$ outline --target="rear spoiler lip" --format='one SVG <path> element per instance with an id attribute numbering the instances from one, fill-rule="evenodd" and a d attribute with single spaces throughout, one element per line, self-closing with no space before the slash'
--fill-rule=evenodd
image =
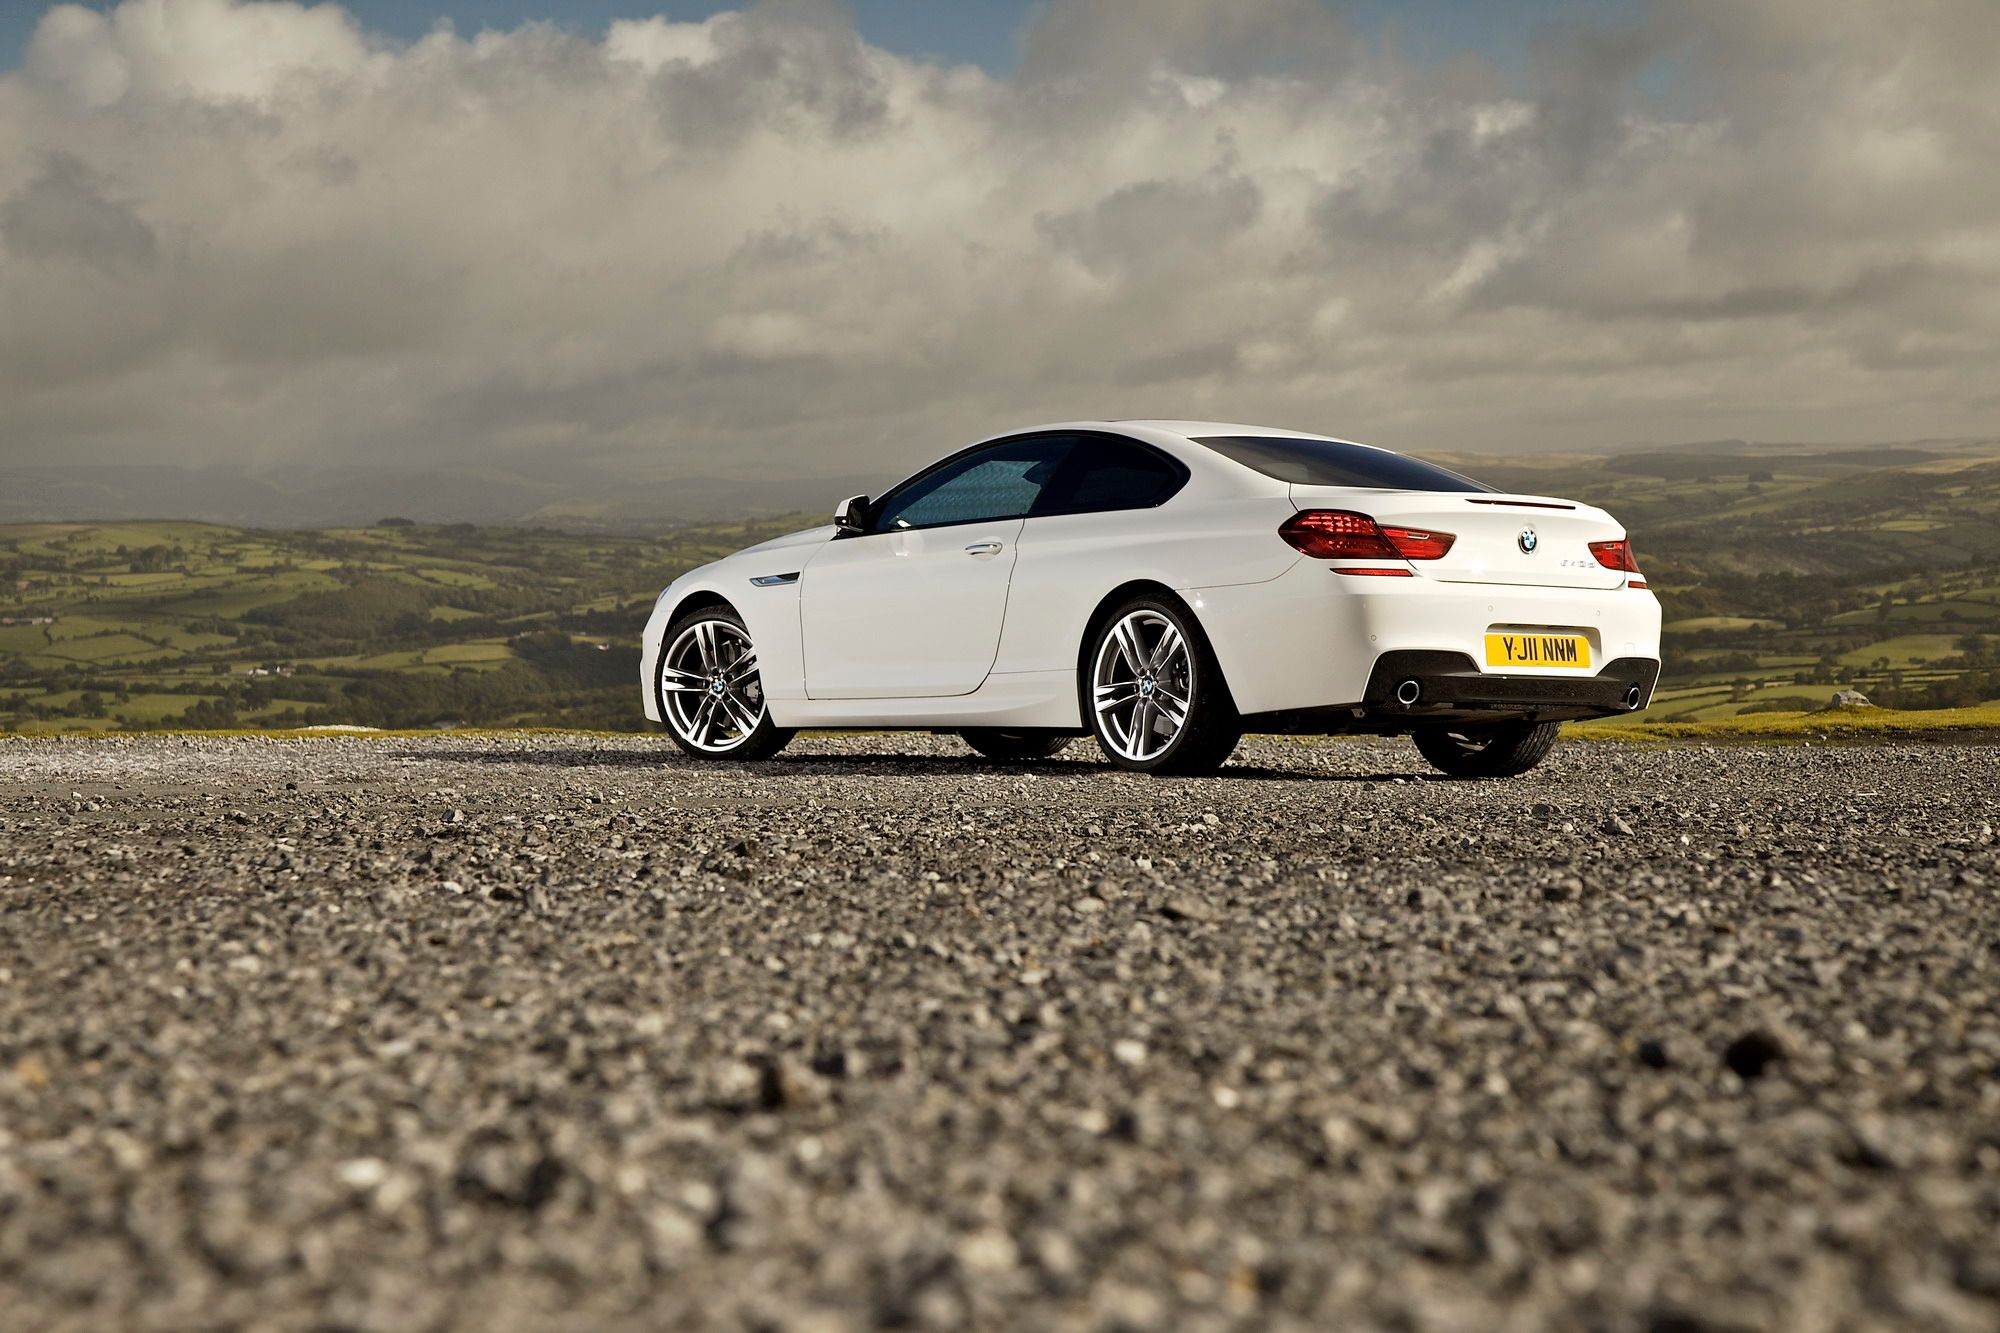
<path id="1" fill-rule="evenodd" d="M 1532 500 L 1465 497 L 1467 503 L 1484 505 L 1565 510 L 1573 510 L 1579 507 L 1572 503 L 1547 500 Z"/>

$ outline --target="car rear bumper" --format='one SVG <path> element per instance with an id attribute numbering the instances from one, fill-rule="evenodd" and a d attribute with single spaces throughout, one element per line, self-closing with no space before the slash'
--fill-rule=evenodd
<path id="1" fill-rule="evenodd" d="M 1594 674 L 1500 674 L 1482 671 L 1468 654 L 1408 649 L 1384 653 L 1377 659 L 1361 704 L 1367 714 L 1410 722 L 1477 719 L 1567 720 L 1637 711 L 1649 702 L 1661 668 L 1658 659 L 1639 657 L 1616 658 Z"/>
<path id="2" fill-rule="evenodd" d="M 1344 579 L 1318 561 L 1305 560 L 1266 584 L 1194 589 L 1190 602 L 1214 646 L 1238 711 L 1249 716 L 1343 712 L 1354 718 L 1410 725 L 1453 717 L 1546 715 L 1578 718 L 1624 712 L 1630 686 L 1641 685 L 1641 706 L 1650 699 L 1659 672 L 1660 604 L 1649 590 L 1633 588 L 1599 590 L 1513 585 L 1450 583 L 1419 578 Z M 1574 669 L 1482 667 L 1489 632 L 1540 627 L 1582 636 L 1594 667 Z M 1414 676 L 1427 703 L 1413 709 L 1396 707 L 1394 686 Z"/>
<path id="3" fill-rule="evenodd" d="M 1648 704 L 1661 669 L 1658 659 L 1635 657 L 1616 658 L 1594 674 L 1541 675 L 1482 672 L 1466 654 L 1409 649 L 1381 654 L 1371 674 L 1361 702 L 1252 714 L 1246 720 L 1254 731 L 1297 734 L 1331 734 L 1347 732 L 1405 732 L 1431 725 L 1481 726 L 1510 721 L 1546 722 L 1577 720 L 1635 712 Z"/>

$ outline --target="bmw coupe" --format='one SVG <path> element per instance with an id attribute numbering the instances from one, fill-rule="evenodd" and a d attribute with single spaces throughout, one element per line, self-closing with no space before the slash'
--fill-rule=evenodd
<path id="1" fill-rule="evenodd" d="M 1562 498 L 1503 493 L 1444 468 L 1384 449 L 1301 432 L 1215 422 L 1124 421 L 1057 424 L 986 439 L 928 466 L 881 495 L 842 502 L 830 524 L 764 542 L 689 572 L 662 591 L 643 634 L 643 707 L 689 755 L 747 761 L 774 756 L 800 728 L 954 731 L 978 752 L 1008 762 L 1043 758 L 1092 733 L 1112 765 L 1152 773 L 1203 773 L 1220 767 L 1246 732 L 1409 734 L 1430 764 L 1454 776 L 1495 777 L 1523 773 L 1550 753 L 1560 721 L 1635 711 L 1647 706 L 1658 677 L 1661 615 L 1623 528 L 1603 510 Z"/>

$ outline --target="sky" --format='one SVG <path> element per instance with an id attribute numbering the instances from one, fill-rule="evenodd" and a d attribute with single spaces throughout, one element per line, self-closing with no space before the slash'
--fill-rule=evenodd
<path id="1" fill-rule="evenodd" d="M 528 0 L 356 0 L 352 5 L 153 0 L 49 8 L 0 0 L 0 469 L 36 463 L 503 462 L 622 459 L 703 475 L 848 474 L 1036 421 L 1129 416 L 1229 419 L 1324 431 L 1415 450 L 1585 449 L 1649 439 L 1882 440 L 2000 432 L 2000 99 L 2000 9 L 1989 0 L 1489 0 L 1045 0 L 1041 3 L 773 0 L 743 8 L 586 0 L 553 16 Z"/>
<path id="2" fill-rule="evenodd" d="M 1637 0 L 1368 0 L 1339 6 L 1356 29 L 1398 45 L 1408 58 L 1435 62 L 1470 52 L 1508 66 L 1519 64 L 1538 25 L 1613 17 L 1629 18 L 1641 8 Z M 734 6 L 719 0 L 568 0 L 351 0 L 343 6 L 364 29 L 396 41 L 412 42 L 443 26 L 465 36 L 539 21 L 587 36 L 601 36 L 613 22 L 664 16 L 679 21 L 703 20 Z M 997 75 L 1011 72 L 1018 60 L 1020 41 L 1039 8 L 1033 0 L 844 0 L 859 36 L 897 54 L 976 64 Z M 49 6 L 34 0 L 0 0 L 0 68 L 16 66 Z M 100 12 L 115 8 L 114 0 L 94 0 L 83 6 Z"/>

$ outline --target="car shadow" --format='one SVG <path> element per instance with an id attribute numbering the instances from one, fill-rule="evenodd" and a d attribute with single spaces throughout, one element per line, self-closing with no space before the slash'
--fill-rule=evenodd
<path id="1" fill-rule="evenodd" d="M 804 776 L 820 773 L 861 776 L 954 776 L 1010 774 L 1062 776 L 1121 773 L 1108 761 L 1064 757 L 1018 762 L 998 761 L 978 755 L 917 755 L 895 752 L 779 755 L 753 764 L 691 759 L 668 747 L 653 751 L 619 748 L 564 747 L 484 748 L 452 753 L 407 749 L 395 751 L 389 757 L 402 760 L 564 768 L 618 768 Z M 1382 783 L 1401 781 L 1409 783 L 1449 782 L 1455 780 L 1443 774 L 1329 772 L 1234 764 L 1204 778 L 1168 777 L 1157 781 L 1227 781 Z"/>

